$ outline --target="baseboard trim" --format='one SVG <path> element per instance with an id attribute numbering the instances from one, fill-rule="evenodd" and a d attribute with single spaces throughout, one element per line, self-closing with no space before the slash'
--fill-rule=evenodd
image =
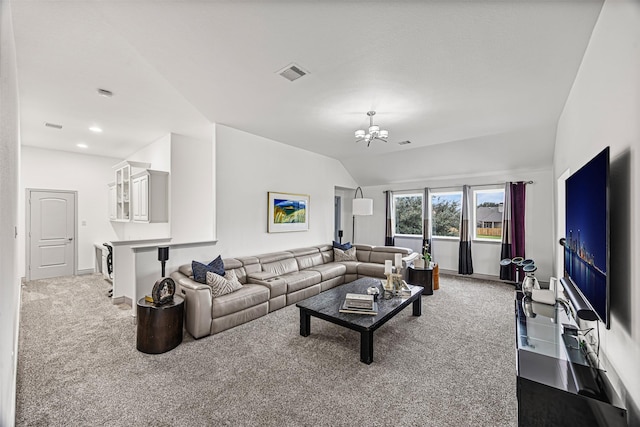
<path id="1" fill-rule="evenodd" d="M 457 271 L 453 270 L 439 269 L 439 274 L 443 275 L 454 276 L 458 278 L 469 278 L 501 282 L 506 283 L 513 284 L 509 281 L 504 281 L 499 278 L 499 276 L 475 273 L 468 275 L 459 274 Z"/>
<path id="2" fill-rule="evenodd" d="M 124 296 L 119 296 L 121 297 L 112 297 L 112 303 L 113 305 L 124 304 L 129 305 L 127 306 L 132 307 L 132 299 L 128 297 Z"/>
<path id="3" fill-rule="evenodd" d="M 93 269 L 86 269 L 78 270 L 76 275 L 80 276 L 83 275 L 90 275 L 95 273 L 95 269 L 91 268 Z"/>

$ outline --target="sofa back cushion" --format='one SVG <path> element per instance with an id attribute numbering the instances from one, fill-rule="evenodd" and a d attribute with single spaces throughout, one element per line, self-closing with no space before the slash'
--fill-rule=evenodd
<path id="1" fill-rule="evenodd" d="M 240 280 L 242 284 L 247 283 L 249 274 L 250 275 L 253 273 L 261 272 L 262 268 L 257 257 L 251 256 L 248 257 L 236 258 L 242 263 L 245 276 Z"/>
<path id="2" fill-rule="evenodd" d="M 323 264 L 323 258 L 320 253 L 316 251 L 316 253 L 310 255 L 298 256 L 296 258 L 299 270 L 303 270 L 311 267 Z"/>
<path id="3" fill-rule="evenodd" d="M 358 261 L 363 262 L 370 262 L 370 257 L 371 251 L 374 247 L 370 245 L 369 245 L 358 244 L 353 246 L 356 247 L 356 254 Z"/>
<path id="4" fill-rule="evenodd" d="M 325 264 L 329 263 L 334 262 L 334 256 L 333 247 L 330 245 L 324 245 L 318 247 L 320 251 L 320 253 L 323 259 L 323 263 Z"/>
<path id="5" fill-rule="evenodd" d="M 298 266 L 297 262 L 295 258 L 291 257 L 291 258 L 282 259 L 280 260 L 266 263 L 262 263 L 262 270 L 273 273 L 279 276 L 285 274 L 298 271 Z"/>
<path id="6" fill-rule="evenodd" d="M 395 253 L 391 252 L 371 252 L 370 255 L 369 262 L 375 263 L 384 264 L 385 260 L 389 260 L 394 261 L 395 259 Z"/>
<path id="7" fill-rule="evenodd" d="M 247 284 L 246 272 L 241 261 L 237 259 L 233 258 L 226 258 L 222 260 L 224 261 L 225 272 L 232 270 L 235 274 L 236 277 L 241 284 Z"/>
<path id="8" fill-rule="evenodd" d="M 316 247 L 307 247 L 303 248 L 293 249 L 287 252 L 290 252 L 295 257 L 303 256 L 304 255 L 310 255 L 319 253 L 319 249 Z"/>

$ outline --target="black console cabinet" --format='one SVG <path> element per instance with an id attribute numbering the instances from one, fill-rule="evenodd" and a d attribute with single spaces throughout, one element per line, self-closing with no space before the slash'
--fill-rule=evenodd
<path id="1" fill-rule="evenodd" d="M 590 366 L 575 335 L 563 332 L 562 324 L 572 323 L 562 307 L 533 303 L 524 299 L 522 292 L 516 292 L 515 306 L 516 330 L 518 425 L 522 427 L 529 426 L 627 426 L 627 413 L 622 402 L 607 379 L 605 372 Z"/>

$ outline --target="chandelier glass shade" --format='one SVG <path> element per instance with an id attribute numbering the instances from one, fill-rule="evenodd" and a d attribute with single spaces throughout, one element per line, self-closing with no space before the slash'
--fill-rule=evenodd
<path id="1" fill-rule="evenodd" d="M 376 140 L 387 142 L 388 134 L 388 130 L 381 130 L 379 125 L 373 125 L 373 116 L 377 113 L 374 111 L 366 112 L 370 119 L 370 125 L 367 131 L 363 130 L 359 130 L 355 131 L 356 142 L 365 141 L 369 148 L 371 141 Z"/>

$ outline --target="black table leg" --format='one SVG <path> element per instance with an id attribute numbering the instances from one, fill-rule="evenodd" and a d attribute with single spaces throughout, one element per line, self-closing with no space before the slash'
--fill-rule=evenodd
<path id="1" fill-rule="evenodd" d="M 373 331 L 361 331 L 361 350 L 360 361 L 367 364 L 371 364 L 373 360 Z"/>
<path id="2" fill-rule="evenodd" d="M 300 309 L 300 335 L 305 337 L 310 335 L 310 316 L 307 312 L 302 309 Z"/>
<path id="3" fill-rule="evenodd" d="M 413 316 L 421 316 L 421 313 L 422 301 L 420 297 L 413 302 Z"/>

